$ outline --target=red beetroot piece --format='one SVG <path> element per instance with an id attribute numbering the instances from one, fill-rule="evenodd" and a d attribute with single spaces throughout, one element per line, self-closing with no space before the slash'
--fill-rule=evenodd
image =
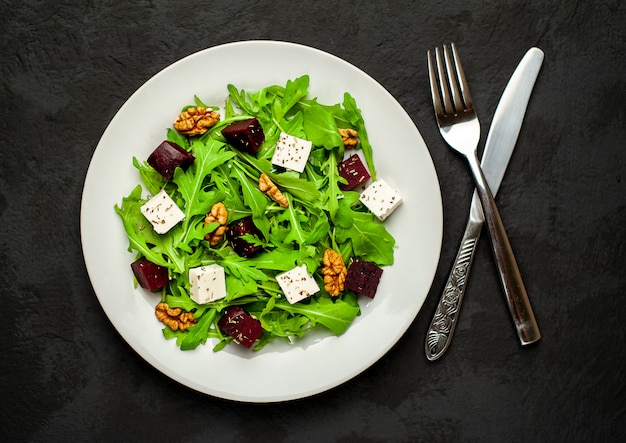
<path id="1" fill-rule="evenodd" d="M 231 246 L 239 256 L 245 257 L 249 257 L 260 251 L 263 247 L 260 245 L 255 245 L 242 238 L 245 234 L 255 235 L 259 238 L 261 238 L 261 233 L 256 226 L 255 226 L 251 217 L 247 217 L 233 222 L 228 226 L 227 237 Z"/>
<path id="2" fill-rule="evenodd" d="M 144 257 L 142 257 L 131 264 L 131 268 L 137 280 L 141 287 L 153 291 L 160 289 L 166 285 L 169 281 L 167 268 L 153 263 L 149 261 Z"/>
<path id="3" fill-rule="evenodd" d="M 169 180 L 173 179 L 175 169 L 180 166 L 184 171 L 194 162 L 195 157 L 177 144 L 169 141 L 163 141 L 151 154 L 147 160 L 148 164 L 150 165 L 166 179 Z"/>
<path id="4" fill-rule="evenodd" d="M 230 306 L 218 322 L 218 326 L 229 335 L 233 337 L 235 342 L 244 346 L 250 348 L 262 333 L 263 329 L 260 322 L 242 309 L 240 306 Z"/>
<path id="5" fill-rule="evenodd" d="M 229 143 L 241 151 L 253 154 L 257 152 L 265 139 L 263 129 L 256 117 L 251 119 L 238 121 L 231 124 L 222 130 L 222 134 Z"/>
<path id="6" fill-rule="evenodd" d="M 357 154 L 355 154 L 338 164 L 338 172 L 341 177 L 347 180 L 347 184 L 340 184 L 340 188 L 346 191 L 351 190 L 370 179 L 371 177 L 368 171 Z"/>
<path id="7" fill-rule="evenodd" d="M 370 298 L 374 298 L 383 270 L 374 263 L 360 260 L 354 260 L 348 269 L 345 281 L 345 288 L 358 294 L 366 296 Z"/>

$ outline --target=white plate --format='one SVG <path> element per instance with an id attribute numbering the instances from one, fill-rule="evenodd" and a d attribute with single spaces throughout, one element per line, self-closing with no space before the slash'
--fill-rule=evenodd
<path id="1" fill-rule="evenodd" d="M 227 44 L 200 51 L 173 64 L 150 79 L 133 94 L 110 122 L 95 151 L 86 176 L 81 205 L 81 235 L 85 262 L 95 292 L 107 316 L 121 335 L 139 355 L 164 374 L 193 389 L 217 397 L 248 402 L 273 402 L 303 398 L 335 387 L 359 374 L 378 360 L 400 339 L 416 317 L 429 291 L 438 263 L 442 238 L 442 205 L 438 179 L 429 153 L 421 136 L 410 118 L 395 99 L 376 81 L 354 66 L 328 53 L 296 44 L 268 41 L 251 41 Z M 351 92 L 361 109 L 375 154 L 378 175 L 399 191 L 405 201 L 386 222 L 398 245 L 394 265 L 385 269 L 374 301 L 361 297 L 362 313 L 344 335 L 314 334 L 293 345 L 276 341 L 257 353 L 238 346 L 229 346 L 221 352 L 213 353 L 211 342 L 192 351 L 180 351 L 173 340 L 165 340 L 153 313 L 159 296 L 134 288 L 130 266 L 133 256 L 127 252 L 128 242 L 120 219 L 113 209 L 141 180 L 131 161 L 132 157 L 146 158 L 165 137 L 165 133 L 182 106 L 193 103 L 194 93 L 207 103 L 222 105 L 227 95 L 226 86 L 229 82 L 239 88 L 253 91 L 272 84 L 282 84 L 303 74 L 309 74 L 311 96 L 326 104 L 341 103 L 345 91 Z"/>

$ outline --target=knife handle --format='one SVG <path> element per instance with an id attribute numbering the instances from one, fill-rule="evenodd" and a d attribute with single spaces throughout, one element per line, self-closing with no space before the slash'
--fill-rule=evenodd
<path id="1" fill-rule="evenodd" d="M 458 251 L 450 273 L 432 320 L 427 331 L 425 349 L 427 360 L 434 361 L 441 357 L 450 345 L 457 321 L 474 255 L 483 224 L 482 220 L 478 220 L 474 217 L 470 216 Z M 471 215 L 474 211 L 476 204 L 480 210 L 480 203 L 476 196 L 473 197 Z"/>
<path id="2" fill-rule="evenodd" d="M 529 345 L 540 340 L 541 336 L 516 260 L 494 199 L 476 156 L 467 156 L 476 182 L 476 189 L 480 198 L 484 217 L 487 224 L 493 253 L 509 310 L 513 320 L 521 346 Z"/>

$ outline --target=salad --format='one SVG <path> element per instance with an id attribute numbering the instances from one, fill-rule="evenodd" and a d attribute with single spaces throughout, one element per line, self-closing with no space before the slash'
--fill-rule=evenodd
<path id="1" fill-rule="evenodd" d="M 163 337 L 175 340 L 181 350 L 192 350 L 212 339 L 214 352 L 234 341 L 257 351 L 276 338 L 293 341 L 315 328 L 325 328 L 337 336 L 343 334 L 360 313 L 358 297 L 373 297 L 384 267 L 393 264 L 395 241 L 383 223 L 402 200 L 376 173 L 373 150 L 369 142 L 363 118 L 354 98 L 346 92 L 341 103 L 326 105 L 309 96 L 309 77 L 305 75 L 281 85 L 272 85 L 254 92 L 239 90 L 233 85 L 227 85 L 228 96 L 223 108 L 207 105 L 195 96 L 195 104 L 185 107 L 164 141 L 147 160 L 132 158 L 142 181 L 115 208 L 129 239 L 129 251 L 138 254 L 131 266 L 137 283 L 159 295 L 154 314 L 164 324 Z"/>

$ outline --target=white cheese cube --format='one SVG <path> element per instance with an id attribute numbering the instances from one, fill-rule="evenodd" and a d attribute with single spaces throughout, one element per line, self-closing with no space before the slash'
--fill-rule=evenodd
<path id="1" fill-rule="evenodd" d="M 226 288 L 224 268 L 216 264 L 198 267 L 189 269 L 190 294 L 190 298 L 199 304 L 203 304 L 221 299 L 226 296 Z"/>
<path id="2" fill-rule="evenodd" d="M 382 179 L 378 179 L 378 180 L 370 184 L 360 195 L 359 199 L 379 220 L 383 221 L 401 204 L 402 199 L 396 191 Z"/>
<path id="3" fill-rule="evenodd" d="M 164 190 L 162 190 L 140 207 L 141 212 L 152 225 L 155 231 L 159 234 L 163 234 L 167 232 L 179 222 L 185 218 L 184 214 L 181 210 Z"/>
<path id="4" fill-rule="evenodd" d="M 306 265 L 302 265 L 276 276 L 276 279 L 290 304 L 293 304 L 314 294 L 320 290 L 314 278 L 308 274 Z"/>
<path id="5" fill-rule="evenodd" d="M 281 132 L 271 162 L 275 165 L 299 172 L 303 172 L 312 148 L 312 142 L 289 135 Z"/>

